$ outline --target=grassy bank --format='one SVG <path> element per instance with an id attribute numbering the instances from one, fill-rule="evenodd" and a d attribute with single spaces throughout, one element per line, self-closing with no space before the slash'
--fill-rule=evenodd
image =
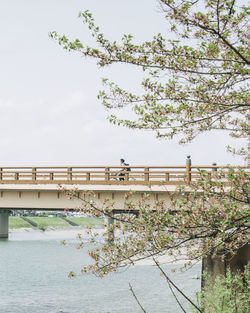
<path id="1" fill-rule="evenodd" d="M 59 217 L 26 217 L 24 221 L 21 217 L 11 216 L 9 218 L 9 229 L 30 228 L 36 229 L 45 230 L 50 227 L 57 228 L 64 228 L 73 227 L 72 223 L 77 226 L 74 227 L 80 226 L 85 228 L 90 226 L 93 227 L 99 228 L 103 227 L 103 219 L 96 218 L 92 217 L 69 218 L 63 219 Z"/>
<path id="2" fill-rule="evenodd" d="M 30 224 L 19 217 L 14 216 L 10 216 L 9 219 L 9 229 L 13 229 L 26 228 L 32 228 L 32 226 Z"/>

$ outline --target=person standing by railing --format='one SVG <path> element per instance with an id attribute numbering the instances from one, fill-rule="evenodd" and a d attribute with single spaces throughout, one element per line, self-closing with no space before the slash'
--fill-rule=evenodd
<path id="1" fill-rule="evenodd" d="M 125 172 L 127 171 L 131 171 L 132 170 L 128 167 L 129 165 L 127 162 L 126 164 L 124 159 L 120 159 L 120 166 L 122 167 L 121 172 L 118 176 L 119 176 L 119 180 L 122 181 L 124 181 Z"/>

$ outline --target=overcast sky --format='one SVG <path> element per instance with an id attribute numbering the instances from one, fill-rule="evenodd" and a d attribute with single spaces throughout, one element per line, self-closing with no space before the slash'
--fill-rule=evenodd
<path id="1" fill-rule="evenodd" d="M 137 86 L 141 77 L 124 66 L 115 66 L 109 69 L 98 69 L 94 62 L 74 53 L 68 53 L 48 38 L 48 32 L 55 30 L 60 34 L 65 34 L 72 38 L 79 38 L 84 43 L 90 42 L 87 29 L 77 17 L 79 11 L 89 9 L 93 14 L 97 23 L 108 38 L 117 40 L 125 33 L 134 34 L 138 42 L 151 39 L 154 34 L 161 32 L 166 35 L 166 24 L 155 0 L 104 0 L 0 0 L 0 140 L 0 166 L 16 166 L 97 165 L 117 165 L 122 157 L 132 165 L 184 165 L 186 157 L 190 153 L 194 165 L 209 165 L 214 162 L 220 165 L 230 164 L 243 164 L 242 160 L 227 153 L 224 148 L 231 141 L 222 133 L 204 134 L 190 144 L 181 147 L 176 141 L 157 140 L 151 132 L 135 131 L 112 125 L 105 119 L 107 115 L 97 97 L 98 90 L 101 89 L 101 77 L 109 77 L 127 87 Z"/>

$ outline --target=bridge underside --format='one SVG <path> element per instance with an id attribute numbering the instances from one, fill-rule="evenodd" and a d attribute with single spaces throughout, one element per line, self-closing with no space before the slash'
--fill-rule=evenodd
<path id="1" fill-rule="evenodd" d="M 67 210 L 76 210 L 84 207 L 84 200 L 92 200 L 98 208 L 103 207 L 104 200 L 109 199 L 109 204 L 114 213 L 119 213 L 128 212 L 128 208 L 124 206 L 124 201 L 126 193 L 133 191 L 133 200 L 136 201 L 141 199 L 145 192 L 149 194 L 149 201 L 153 203 L 162 200 L 170 202 L 169 191 L 174 191 L 173 187 L 159 186 L 155 186 L 151 187 L 147 186 L 119 186 L 101 185 L 91 186 L 89 185 L 67 186 L 67 190 L 76 190 L 76 195 L 80 197 L 78 198 L 69 199 L 65 191 L 57 185 L 46 185 L 0 185 L 0 238 L 8 238 L 8 215 L 11 210 L 45 210 L 50 211 L 54 210 L 58 211 Z M 86 190 L 94 192 L 90 195 L 86 195 Z M 129 213 L 136 213 L 136 210 L 129 210 Z"/>
<path id="2" fill-rule="evenodd" d="M 5 209 L 10 209 L 14 210 L 18 209 L 35 210 L 74 210 L 83 205 L 83 199 L 93 200 L 98 206 L 102 205 L 105 199 L 110 199 L 113 208 L 120 211 L 124 210 L 124 198 L 125 194 L 131 191 L 135 192 L 132 199 L 139 200 L 145 192 L 150 194 L 150 201 L 154 201 L 163 200 L 167 201 L 169 198 L 168 192 L 175 190 L 172 188 L 168 188 L 160 186 L 149 187 L 145 186 L 92 186 L 80 185 L 71 187 L 67 185 L 67 190 L 76 190 L 77 195 L 82 199 L 72 198 L 74 199 L 69 199 L 65 191 L 61 189 L 58 185 L 53 186 L 49 185 L 32 186 L 30 185 L 13 186 L 9 185 L 0 186 L 0 210 Z M 86 191 L 92 191 L 94 194 L 90 196 L 86 196 Z"/>

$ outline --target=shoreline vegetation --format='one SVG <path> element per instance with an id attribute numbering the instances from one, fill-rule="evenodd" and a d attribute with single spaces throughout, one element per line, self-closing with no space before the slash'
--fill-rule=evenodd
<path id="1" fill-rule="evenodd" d="M 91 227 L 99 229 L 104 228 L 104 221 L 102 218 L 88 217 L 73 217 L 75 218 L 67 217 L 68 218 L 62 217 L 31 217 L 13 216 L 9 216 L 9 228 L 10 232 L 17 231 L 21 231 L 25 229 L 25 231 L 29 231 L 38 230 L 42 231 L 63 229 L 61 230 L 73 229 L 77 230 L 78 229 Z"/>

